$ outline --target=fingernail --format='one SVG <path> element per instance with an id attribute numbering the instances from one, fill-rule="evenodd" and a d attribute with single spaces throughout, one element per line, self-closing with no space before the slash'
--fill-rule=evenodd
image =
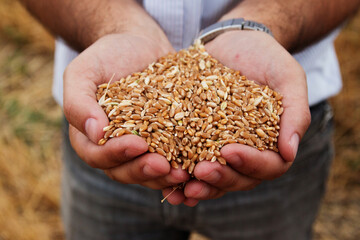
<path id="1" fill-rule="evenodd" d="M 87 137 L 92 141 L 92 142 L 97 143 L 97 129 L 98 123 L 97 125 L 97 120 L 93 118 L 90 118 L 86 120 L 85 125 L 85 129 Z"/>
<path id="2" fill-rule="evenodd" d="M 147 176 L 152 176 L 150 177 L 157 176 L 160 174 L 148 165 L 145 165 L 143 169 L 143 173 Z"/>
<path id="3" fill-rule="evenodd" d="M 293 151 L 293 160 L 294 160 L 297 154 L 299 143 L 300 139 L 298 134 L 294 133 L 296 134 L 293 134 L 290 140 L 290 145 Z"/>

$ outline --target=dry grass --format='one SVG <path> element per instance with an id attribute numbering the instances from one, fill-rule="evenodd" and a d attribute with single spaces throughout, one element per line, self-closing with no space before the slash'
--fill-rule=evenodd
<path id="1" fill-rule="evenodd" d="M 360 80 L 360 14 L 358 14 L 343 31 L 336 41 L 336 47 L 341 67 L 344 84 L 342 92 L 331 101 L 334 109 L 336 129 L 335 136 L 335 142 L 336 154 L 331 174 L 327 193 L 319 215 L 318 220 L 315 226 L 316 239 L 323 240 L 335 240 L 339 239 L 350 240 L 355 240 L 359 239 L 360 233 L 360 142 Z"/>
<path id="2" fill-rule="evenodd" d="M 31 45 L 31 48 L 36 48 L 37 52 L 41 52 L 50 53 L 54 48 L 54 43 L 53 38 L 41 25 L 34 21 L 34 20 L 26 10 L 22 6 L 18 1 L 10 0 L 0 0 L 0 13 L 1 19 L 0 24 L 1 38 L 5 38 L 18 46 Z"/>
<path id="3" fill-rule="evenodd" d="M 61 111 L 54 102 L 50 93 L 52 74 L 52 56 L 51 51 L 53 44 L 49 39 L 49 35 L 39 26 L 34 24 L 24 10 L 15 1 L 2 1 L 0 5 L 1 20 L 0 25 L 0 109 L 0 197 L 0 239 L 9 240 L 24 239 L 28 240 L 43 239 L 63 239 L 59 215 L 59 176 L 60 170 L 59 155 Z"/>
<path id="4" fill-rule="evenodd" d="M 59 150 L 60 136 L 61 111 L 51 98 L 52 57 L 53 41 L 49 34 L 33 21 L 15 0 L 0 0 L 0 117 L 0 218 L 0 240 L 63 239 L 59 215 L 59 206 L 60 154 Z M 335 136 L 336 156 L 332 170 L 328 191 L 315 226 L 315 240 L 356 240 L 360 235 L 360 150 L 360 100 L 359 94 L 360 90 L 360 14 L 342 33 L 336 43 L 344 79 L 344 89 L 341 94 L 332 100 L 335 112 L 335 118 L 337 130 Z M 191 239 L 204 239 L 196 236 Z"/>
<path id="5" fill-rule="evenodd" d="M 59 224 L 58 214 L 59 190 L 59 174 L 60 168 L 58 147 L 60 143 L 60 136 L 59 132 L 61 112 L 56 105 L 49 94 L 51 84 L 52 68 L 51 55 L 44 56 L 27 50 L 25 54 L 11 44 L 0 41 L 0 45 L 4 48 L 0 49 L 0 65 L 5 67 L 0 73 L 0 99 L 0 123 L 1 127 L 0 136 L 0 197 L 0 224 L 1 228 L 0 239 L 38 239 L 38 236 L 44 236 L 44 239 L 53 239 L 54 234 L 58 234 Z"/>

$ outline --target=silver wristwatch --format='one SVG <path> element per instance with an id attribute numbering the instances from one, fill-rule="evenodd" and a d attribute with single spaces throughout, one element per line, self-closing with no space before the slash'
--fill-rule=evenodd
<path id="1" fill-rule="evenodd" d="M 212 40 L 219 35 L 225 32 L 233 30 L 250 30 L 261 31 L 269 34 L 273 36 L 269 28 L 268 29 L 265 25 L 253 21 L 249 21 L 242 18 L 237 18 L 239 19 L 231 19 L 215 23 L 215 24 L 209 26 L 202 30 L 197 38 L 198 39 L 204 44 Z"/>

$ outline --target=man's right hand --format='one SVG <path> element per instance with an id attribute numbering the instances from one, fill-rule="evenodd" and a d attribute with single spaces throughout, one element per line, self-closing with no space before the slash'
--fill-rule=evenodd
<path id="1" fill-rule="evenodd" d="M 163 156 L 153 153 L 147 153 L 148 145 L 142 138 L 134 135 L 127 135 L 109 140 L 105 145 L 101 146 L 96 145 L 104 133 L 102 129 L 109 123 L 106 115 L 96 100 L 95 93 L 99 84 L 108 83 L 114 73 L 114 81 L 145 68 L 151 63 L 170 52 L 174 51 L 167 40 L 160 40 L 131 33 L 108 35 L 100 39 L 79 55 L 67 68 L 64 75 L 64 109 L 65 115 L 70 124 L 70 138 L 73 148 L 84 161 L 92 167 L 103 169 L 108 176 L 114 180 L 122 183 L 139 184 L 155 189 L 161 189 L 187 181 L 189 176 L 185 171 L 171 168 L 169 163 Z"/>

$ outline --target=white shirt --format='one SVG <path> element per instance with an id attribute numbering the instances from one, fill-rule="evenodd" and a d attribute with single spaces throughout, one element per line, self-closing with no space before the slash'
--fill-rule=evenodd
<path id="1" fill-rule="evenodd" d="M 144 8 L 160 25 L 175 49 L 178 50 L 189 46 L 200 31 L 207 26 L 214 23 L 225 13 L 235 6 L 240 1 L 228 0 L 137 0 Z M 303 51 L 293 55 L 297 61 L 301 64 L 305 71 L 307 76 L 308 92 L 309 102 L 310 106 L 320 102 L 336 94 L 341 90 L 342 84 L 339 67 L 333 43 L 333 42 L 339 32 L 336 30 L 318 42 L 310 46 Z M 53 94 L 56 101 L 62 106 L 63 100 L 63 73 L 66 67 L 78 54 L 68 46 L 60 38 L 56 42 L 55 57 L 54 75 Z"/>

